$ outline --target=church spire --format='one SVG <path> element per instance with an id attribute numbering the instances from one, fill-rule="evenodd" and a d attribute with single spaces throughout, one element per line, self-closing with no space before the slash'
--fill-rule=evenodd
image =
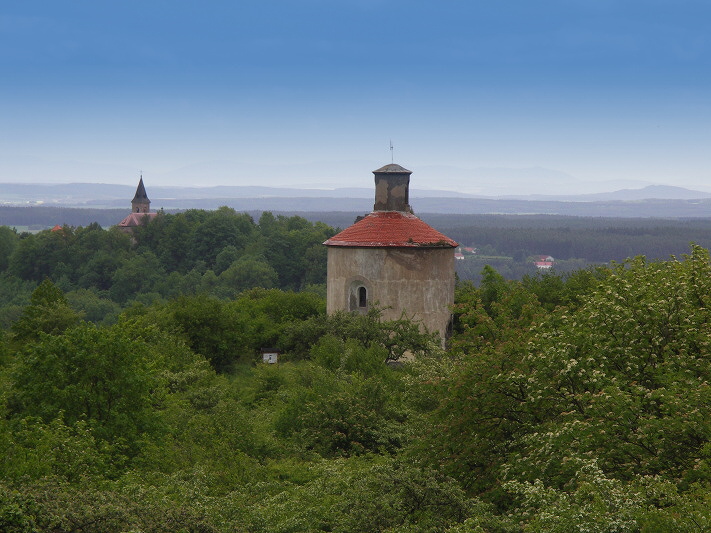
<path id="1" fill-rule="evenodd" d="M 138 186 L 134 197 L 131 203 L 132 205 L 132 212 L 137 213 L 150 213 L 150 201 L 147 195 L 141 174 Z"/>

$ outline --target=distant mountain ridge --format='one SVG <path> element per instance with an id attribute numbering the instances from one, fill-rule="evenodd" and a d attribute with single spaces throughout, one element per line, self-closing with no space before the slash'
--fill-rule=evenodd
<path id="1" fill-rule="evenodd" d="M 93 183 L 48 184 L 28 184 L 6 183 L 0 185 L 0 204 L 42 204 L 75 206 L 88 205 L 94 206 L 105 203 L 113 207 L 129 204 L 135 190 L 135 186 Z M 254 186 L 173 187 L 146 185 L 148 195 L 152 202 L 163 200 L 191 200 L 245 198 L 373 198 L 373 188 L 336 188 L 332 189 L 314 188 L 297 188 Z M 410 191 L 413 197 L 473 197 L 470 195 L 438 190 L 415 190 Z"/>
<path id="2" fill-rule="evenodd" d="M 477 196 L 438 190 L 410 190 L 410 201 L 416 213 L 486 214 L 542 214 L 576 216 L 635 217 L 711 217 L 711 194 L 677 187 L 653 185 L 638 189 L 625 189 L 613 192 L 580 195 L 492 196 Z M 153 187 L 147 186 L 152 210 L 216 209 L 221 206 L 231 207 L 239 211 L 310 212 L 342 212 L 364 214 L 371 211 L 373 206 L 373 190 L 368 188 L 307 189 L 252 186 L 186 187 Z M 0 206 L 53 206 L 59 208 L 112 209 L 129 210 L 135 187 L 122 185 L 73 183 L 69 184 L 0 184 Z"/>
<path id="3" fill-rule="evenodd" d="M 95 183 L 33 184 L 3 183 L 0 187 L 0 203 L 7 205 L 42 204 L 73 206 L 88 205 L 94 206 L 106 203 L 113 207 L 129 204 L 135 190 L 134 186 Z M 344 187 L 328 189 L 324 188 L 308 188 L 252 186 L 173 187 L 147 185 L 148 194 L 153 202 L 176 200 L 250 198 L 373 198 L 373 188 Z M 476 198 L 505 200 L 594 202 L 599 201 L 631 201 L 659 199 L 689 200 L 711 198 L 711 193 L 664 185 L 651 185 L 637 189 L 623 189 L 611 192 L 569 195 L 544 195 L 540 194 L 496 195 L 468 194 L 444 190 L 411 188 L 410 198 Z"/>
<path id="4" fill-rule="evenodd" d="M 690 200 L 711 198 L 711 193 L 687 189 L 682 187 L 663 185 L 651 185 L 637 189 L 623 189 L 611 192 L 570 195 L 505 195 L 498 198 L 503 199 L 538 200 L 573 201 L 577 202 L 582 201 L 592 202 L 601 201 L 633 201 L 659 199 Z"/>

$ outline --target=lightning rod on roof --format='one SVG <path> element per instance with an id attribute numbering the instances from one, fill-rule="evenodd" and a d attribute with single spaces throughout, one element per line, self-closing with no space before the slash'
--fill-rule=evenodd
<path id="1" fill-rule="evenodd" d="M 391 163 L 394 163 L 393 145 L 392 140 L 390 140 L 390 144 L 391 158 Z"/>

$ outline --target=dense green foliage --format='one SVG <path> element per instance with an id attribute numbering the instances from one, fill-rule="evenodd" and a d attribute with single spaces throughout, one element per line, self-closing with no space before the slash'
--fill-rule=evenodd
<path id="1" fill-rule="evenodd" d="M 382 321 L 377 309 L 367 314 L 327 313 L 317 289 L 320 241 L 331 230 L 302 220 L 263 216 L 259 222 L 225 209 L 213 214 L 198 212 L 164 216 L 131 239 L 94 226 L 22 237 L 8 232 L 9 252 L 2 293 L 6 326 L 0 332 L 0 530 L 21 532 L 218 531 L 278 532 L 323 531 L 497 532 L 600 531 L 618 532 L 701 531 L 711 528 L 711 266 L 708 251 L 695 245 L 688 256 L 653 262 L 640 257 L 609 266 L 509 280 L 489 265 L 481 270 L 481 283 L 460 282 L 456 293 L 453 330 L 447 349 L 408 320 Z M 261 364 L 259 353 L 264 346 L 281 349 L 279 365 Z M 182 244 L 165 242 L 165 234 L 184 239 Z M 297 262 L 285 252 L 299 249 Z"/>
<path id="2" fill-rule="evenodd" d="M 105 230 L 95 223 L 77 228 L 65 226 L 60 230 L 18 234 L 6 227 L 0 227 L 0 325 L 9 326 L 18 316 L 34 288 L 47 278 L 64 292 L 70 305 L 92 322 L 114 323 L 121 309 L 138 302 L 146 304 L 183 295 L 207 294 L 222 299 L 233 298 L 243 291 L 256 287 L 325 292 L 326 248 L 321 244 L 335 232 L 323 223 L 311 223 L 300 217 L 286 217 L 263 213 L 257 223 L 248 215 L 225 207 L 212 211 L 190 210 L 177 214 L 160 213 L 149 225 L 127 235 L 115 227 Z"/>
<path id="3" fill-rule="evenodd" d="M 457 303 L 457 330 L 452 349 L 457 365 L 431 392 L 440 396 L 432 437 L 419 449 L 467 488 L 504 510 L 519 509 L 530 530 L 682 531 L 708 528 L 709 515 L 704 506 L 708 498 L 708 465 L 711 405 L 711 317 L 708 310 L 711 281 L 708 252 L 698 247 L 682 261 L 647 263 L 642 257 L 589 274 L 578 273 L 557 290 L 559 306 L 550 313 L 524 284 L 509 283 L 490 271 L 480 289 L 468 287 Z M 534 283 L 551 285 L 552 277 Z"/>

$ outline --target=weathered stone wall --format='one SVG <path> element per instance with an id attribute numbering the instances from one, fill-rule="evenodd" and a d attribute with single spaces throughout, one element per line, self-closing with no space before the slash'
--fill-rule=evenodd
<path id="1" fill-rule="evenodd" d="M 327 309 L 329 314 L 339 310 L 366 311 L 358 305 L 358 287 L 366 287 L 368 306 L 375 305 L 388 308 L 383 313 L 384 319 L 398 319 L 404 311 L 408 317 L 420 322 L 430 331 L 438 331 L 444 340 L 451 315 L 450 308 L 454 298 L 454 250 L 450 248 L 363 248 L 332 246 L 328 249 Z"/>

